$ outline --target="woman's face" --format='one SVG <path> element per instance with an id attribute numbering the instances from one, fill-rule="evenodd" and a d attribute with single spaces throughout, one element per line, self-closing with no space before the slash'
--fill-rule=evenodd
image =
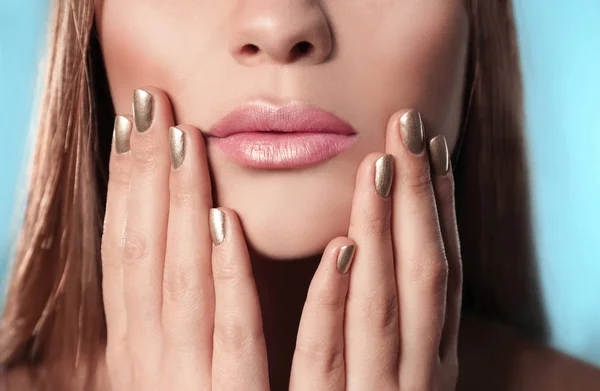
<path id="1" fill-rule="evenodd" d="M 255 99 L 263 99 L 277 104 L 298 101 L 324 109 L 349 123 L 358 134 L 351 147 L 320 163 L 293 169 L 259 169 L 239 164 L 209 140 L 207 147 L 215 194 L 214 205 L 230 207 L 239 214 L 250 246 L 263 255 L 278 259 L 288 259 L 318 254 L 334 236 L 347 235 L 356 171 L 363 157 L 371 152 L 384 150 L 385 128 L 391 114 L 400 109 L 418 109 L 422 114 L 428 137 L 444 134 L 452 151 L 458 135 L 467 54 L 468 20 L 463 0 L 105 0 L 97 5 L 97 20 L 112 96 L 117 114 L 132 114 L 133 89 L 151 86 L 163 89 L 171 99 L 177 124 L 191 124 L 205 133 L 232 109 Z"/>

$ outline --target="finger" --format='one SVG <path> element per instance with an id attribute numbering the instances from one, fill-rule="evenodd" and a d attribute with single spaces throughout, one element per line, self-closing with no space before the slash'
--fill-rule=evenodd
<path id="1" fill-rule="evenodd" d="M 171 106 L 165 93 L 157 89 L 135 90 L 134 97 L 134 119 L 136 130 L 132 133 L 131 144 L 133 162 L 128 203 L 128 216 L 125 233 L 125 242 L 123 254 L 123 268 L 125 303 L 128 316 L 128 336 L 133 341 L 139 343 L 149 337 L 156 341 L 160 328 L 162 301 L 163 264 L 165 253 L 169 199 L 168 188 L 171 163 L 169 154 L 168 131 L 173 122 Z"/>
<path id="2" fill-rule="evenodd" d="M 322 259 L 310 285 L 300 322 L 292 364 L 290 383 L 290 390 L 294 391 L 315 390 L 345 390 L 344 339 L 344 316 L 349 280 L 349 270 L 353 259 L 356 246 L 350 239 L 341 237 L 332 240 L 324 251 Z"/>
<path id="3" fill-rule="evenodd" d="M 211 250 L 212 245 L 208 224 L 208 211 L 212 205 L 211 186 L 204 140 L 199 130 L 189 126 L 177 126 L 169 129 L 169 142 L 171 153 L 170 197 L 166 255 L 164 267 L 162 321 L 166 348 L 170 350 L 165 354 L 176 362 L 171 362 L 177 369 L 178 376 L 198 388 L 209 388 L 211 375 L 214 301 L 214 289 L 212 279 Z"/>
<path id="4" fill-rule="evenodd" d="M 441 330 L 444 317 L 447 274 L 447 265 L 432 185 L 427 151 L 424 147 L 424 129 L 421 117 L 417 111 L 412 110 L 395 114 L 391 117 L 387 135 L 386 152 L 394 154 L 397 179 L 394 183 L 393 193 L 394 211 L 392 225 L 396 264 L 396 275 L 398 282 L 398 294 L 400 301 L 401 365 L 419 369 L 402 379 L 422 385 L 420 375 L 427 379 L 429 375 L 424 372 L 439 360 L 438 354 Z"/>
<path id="5" fill-rule="evenodd" d="M 212 259 L 215 294 L 215 307 L 213 352 L 212 389 L 235 390 L 241 389 L 254 390 L 269 390 L 269 383 L 266 348 L 259 301 L 248 252 L 239 219 L 234 212 L 226 208 L 210 209 L 211 236 L 213 240 Z"/>
<path id="6" fill-rule="evenodd" d="M 350 282 L 346 310 L 345 339 L 347 384 L 357 385 L 357 389 L 378 388 L 384 382 L 397 378 L 398 340 L 398 306 L 391 237 L 391 202 L 390 191 L 393 180 L 393 156 L 380 153 L 371 153 L 363 160 L 358 171 L 350 221 L 349 237 L 355 241 L 357 246 Z"/>
<path id="7" fill-rule="evenodd" d="M 109 173 L 106 208 L 104 222 L 102 245 L 102 276 L 103 296 L 107 327 L 108 346 L 117 348 L 121 346 L 125 336 L 126 326 L 126 315 L 124 303 L 122 279 L 121 250 L 124 233 L 131 166 L 130 139 L 133 123 L 131 118 L 127 116 L 116 116 L 113 133 L 113 143 L 109 165 Z"/>
<path id="8" fill-rule="evenodd" d="M 442 360 L 448 356 L 456 360 L 462 298 L 462 264 L 460 250 L 460 245 L 456 217 L 454 197 L 454 179 L 451 165 L 449 163 L 449 153 L 445 137 L 441 134 L 429 140 L 429 153 L 432 164 L 433 178 L 433 184 L 437 207 L 448 265 L 448 281 L 445 320 L 440 347 L 440 356 Z"/>

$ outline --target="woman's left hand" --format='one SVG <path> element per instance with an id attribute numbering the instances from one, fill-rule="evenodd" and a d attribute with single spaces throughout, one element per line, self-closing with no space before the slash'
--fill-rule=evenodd
<path id="1" fill-rule="evenodd" d="M 374 390 L 449 391 L 455 389 L 458 375 L 457 346 L 462 290 L 462 269 L 454 205 L 454 185 L 445 138 L 441 135 L 427 141 L 420 113 L 412 110 L 397 112 L 391 118 L 387 127 L 386 154 L 372 153 L 365 158 L 358 171 L 348 238 L 336 238 L 327 247 L 310 287 L 301 319 L 292 366 L 290 389 L 294 391 L 315 390 Z M 349 260 L 353 265 L 348 272 Z"/>

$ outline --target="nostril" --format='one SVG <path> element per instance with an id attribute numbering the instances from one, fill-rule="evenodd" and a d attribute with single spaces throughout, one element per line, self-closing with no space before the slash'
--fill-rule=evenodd
<path id="1" fill-rule="evenodd" d="M 288 61 L 295 61 L 312 53 L 316 49 L 310 42 L 302 41 L 295 44 L 289 52 Z M 247 43 L 239 50 L 239 54 L 244 57 L 253 57 L 261 51 L 261 49 L 257 45 L 253 44 Z"/>
<path id="2" fill-rule="evenodd" d="M 303 41 L 298 43 L 295 46 L 296 50 L 301 53 L 309 53 L 313 48 L 312 44 L 308 43 L 310 42 Z"/>
<path id="3" fill-rule="evenodd" d="M 259 47 L 253 44 L 245 44 L 240 51 L 242 55 L 253 55 L 259 52 Z"/>
<path id="4" fill-rule="evenodd" d="M 314 46 L 310 43 L 306 41 L 302 41 L 298 43 L 292 48 L 291 55 L 292 59 L 296 59 L 296 58 L 304 56 L 311 53 L 314 49 Z"/>

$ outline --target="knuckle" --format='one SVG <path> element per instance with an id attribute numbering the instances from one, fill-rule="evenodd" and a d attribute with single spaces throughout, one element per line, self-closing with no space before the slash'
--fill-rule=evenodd
<path id="1" fill-rule="evenodd" d="M 442 369 L 438 363 L 430 363 L 430 365 L 423 365 L 418 368 L 414 368 L 411 372 L 412 376 L 400 376 L 400 389 L 403 391 L 440 390 L 447 390 L 451 389 L 454 390 L 454 388 L 446 388 L 445 383 L 446 379 L 441 369 Z"/>
<path id="2" fill-rule="evenodd" d="M 213 276 L 215 283 L 220 283 L 232 285 L 236 286 L 239 282 L 239 278 L 236 271 L 233 267 L 221 264 L 219 267 L 214 268 Z"/>
<path id="3" fill-rule="evenodd" d="M 448 264 L 445 256 L 437 251 L 424 252 L 421 257 L 413 259 L 410 263 L 410 271 L 411 279 L 422 286 L 429 287 L 436 289 L 441 289 L 445 287 L 447 283 L 449 271 Z"/>
<path id="4" fill-rule="evenodd" d="M 419 381 L 417 380 L 405 380 L 400 387 L 400 391 L 414 391 L 433 390 L 437 391 L 438 389 L 434 386 L 432 381 L 428 380 Z"/>
<path id="5" fill-rule="evenodd" d="M 115 266 L 115 260 L 113 246 L 111 246 L 106 238 L 105 234 L 101 243 L 101 247 L 100 251 L 101 255 L 101 261 L 103 266 L 106 266 L 111 268 Z"/>
<path id="6" fill-rule="evenodd" d="M 345 295 L 339 293 L 327 288 L 321 288 L 313 295 L 311 299 L 318 311 L 321 311 L 337 313 L 343 311 L 345 307 L 346 301 Z"/>
<path id="7" fill-rule="evenodd" d="M 318 369 L 318 371 L 324 374 L 330 374 L 342 369 L 344 365 L 344 352 L 342 347 L 335 344 L 329 343 L 320 339 L 307 339 L 309 340 L 298 341 L 298 342 L 295 348 L 295 354 L 303 361 Z"/>
<path id="8" fill-rule="evenodd" d="M 170 302 L 175 302 L 186 298 L 190 298 L 195 290 L 194 282 L 191 273 L 183 267 L 172 264 L 173 259 L 169 262 L 166 262 L 164 270 L 163 283 L 163 288 L 165 299 Z"/>
<path id="9" fill-rule="evenodd" d="M 113 333 L 109 333 L 107 336 L 107 344 L 105 350 L 105 357 L 108 363 L 120 363 L 127 359 L 126 339 L 124 333 L 118 336 Z M 118 365 L 114 366 L 118 368 Z"/>
<path id="10" fill-rule="evenodd" d="M 170 200 L 173 205 L 179 208 L 192 208 L 200 203 L 200 195 L 198 191 L 194 187 L 187 185 L 190 183 L 183 183 L 186 181 L 173 180 L 172 178 L 171 183 Z"/>
<path id="11" fill-rule="evenodd" d="M 128 346 L 124 343 L 116 345 L 118 344 L 107 345 L 105 351 L 104 363 L 110 382 L 114 385 L 119 384 L 124 389 L 128 388 L 132 380 L 133 363 L 132 363 L 131 358 L 128 352 Z"/>
<path id="12" fill-rule="evenodd" d="M 391 232 L 391 222 L 392 214 L 389 208 L 385 211 L 378 213 L 369 212 L 364 214 L 367 218 L 363 219 L 362 227 L 362 231 L 366 237 L 373 237 L 382 236 L 390 232 Z"/>
<path id="13" fill-rule="evenodd" d="M 159 158 L 161 150 L 157 140 L 153 137 L 138 137 L 132 148 L 132 156 L 137 166 L 145 172 L 152 173 L 156 171 L 159 163 Z"/>
<path id="14" fill-rule="evenodd" d="M 250 327 L 246 324 L 242 324 L 238 322 L 215 322 L 214 335 L 215 346 L 232 355 L 245 352 L 250 349 L 264 342 L 264 334 L 261 328 Z"/>
<path id="15" fill-rule="evenodd" d="M 150 257 L 150 253 L 148 249 L 148 244 L 147 240 L 143 235 L 132 230 L 128 230 L 125 237 L 123 248 L 123 263 L 126 265 L 136 264 L 141 262 L 148 261 Z"/>
<path id="16" fill-rule="evenodd" d="M 384 391 L 396 391 L 400 390 L 399 379 L 395 376 L 394 376 L 390 379 L 382 380 L 382 385 L 378 384 L 378 388 L 377 389 Z"/>
<path id="17" fill-rule="evenodd" d="M 123 361 L 120 356 L 118 356 L 113 353 L 113 349 L 107 346 L 105 356 L 105 365 L 107 370 L 107 374 L 110 376 L 111 380 L 121 377 L 120 373 L 124 365 Z"/>
<path id="18" fill-rule="evenodd" d="M 127 187 L 129 183 L 131 170 L 131 165 L 123 159 L 112 156 L 109 161 L 109 183 L 114 186 L 115 185 L 119 187 Z"/>
<path id="19" fill-rule="evenodd" d="M 219 262 L 213 262 L 218 265 L 213 269 L 213 277 L 215 284 L 219 283 L 227 286 L 233 289 L 240 287 L 242 283 L 246 280 L 251 278 L 251 275 L 244 275 L 240 269 L 240 268 L 235 266 L 235 262 L 231 262 L 227 260 L 219 260 Z"/>
<path id="20" fill-rule="evenodd" d="M 404 173 L 404 175 L 400 175 L 399 179 L 402 185 L 401 188 L 405 190 L 403 191 L 412 195 L 421 196 L 425 195 L 430 194 L 432 187 L 432 178 L 429 170 L 427 170 L 423 167 L 419 167 L 419 169 L 409 172 Z"/>
<path id="21" fill-rule="evenodd" d="M 102 268 L 105 270 L 118 270 L 121 266 L 118 253 L 119 251 L 118 246 L 111 242 L 107 237 L 110 235 L 104 234 L 102 238 L 100 251 Z"/>
<path id="22" fill-rule="evenodd" d="M 359 311 L 369 322 L 375 329 L 380 331 L 382 335 L 390 335 L 397 332 L 399 311 L 398 299 L 395 291 L 385 292 L 381 292 L 381 290 L 373 290 L 363 295 L 359 300 Z"/>

